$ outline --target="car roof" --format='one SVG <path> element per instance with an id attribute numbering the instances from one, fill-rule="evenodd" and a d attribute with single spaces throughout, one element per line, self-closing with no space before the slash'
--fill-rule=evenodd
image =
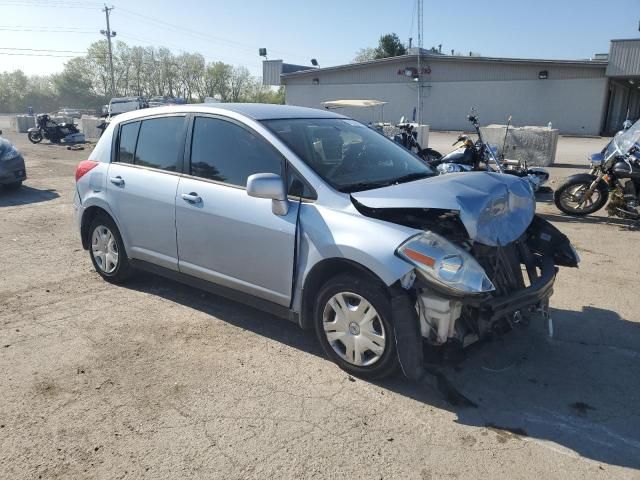
<path id="1" fill-rule="evenodd" d="M 295 106 L 271 104 L 247 103 L 224 103 L 206 104 L 191 104 L 173 105 L 136 110 L 136 111 L 120 114 L 113 120 L 119 122 L 152 115 L 179 113 L 224 113 L 224 110 L 234 112 L 254 120 L 286 119 L 301 118 L 349 118 L 342 115 L 326 110 Z"/>

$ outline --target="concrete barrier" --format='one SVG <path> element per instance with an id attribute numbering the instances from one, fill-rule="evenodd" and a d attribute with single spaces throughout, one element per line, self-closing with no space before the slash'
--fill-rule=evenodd
<path id="1" fill-rule="evenodd" d="M 10 122 L 10 129 L 18 133 L 27 133 L 28 129 L 36 126 L 35 116 L 31 115 L 16 115 L 11 117 Z"/>
<path id="2" fill-rule="evenodd" d="M 553 164 L 555 160 L 559 130 L 545 127 L 528 126 L 524 127 L 509 127 L 505 142 L 506 125 L 489 125 L 480 129 L 485 141 L 498 148 L 498 155 L 502 155 L 503 143 L 504 145 L 504 158 L 523 161 L 532 166 L 548 166 Z"/>
<path id="3" fill-rule="evenodd" d="M 96 140 L 100 138 L 101 132 L 96 126 L 100 124 L 105 120 L 102 118 L 91 116 L 87 116 L 83 115 L 80 120 L 79 127 L 80 125 L 80 130 L 84 133 L 87 140 Z"/>

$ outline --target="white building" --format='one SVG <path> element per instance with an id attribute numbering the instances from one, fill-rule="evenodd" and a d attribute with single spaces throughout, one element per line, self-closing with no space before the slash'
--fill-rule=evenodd
<path id="1" fill-rule="evenodd" d="M 550 60 L 452 56 L 436 54 L 424 50 L 418 59 L 418 49 L 412 49 L 408 55 L 333 67 L 301 70 L 294 71 L 281 61 L 268 61 L 263 64 L 265 84 L 284 84 L 287 104 L 321 108 L 324 101 L 347 99 L 373 99 L 388 102 L 384 106 L 371 109 L 345 108 L 343 113 L 364 122 L 379 121 L 397 122 L 401 116 L 428 124 L 435 130 L 468 130 L 466 116 L 472 107 L 476 107 L 482 124 L 505 123 L 510 114 L 514 125 L 546 125 L 550 122 L 562 133 L 595 135 L 617 131 L 627 116 L 634 120 L 640 116 L 640 40 L 613 40 L 609 55 L 599 55 L 589 60 Z"/>

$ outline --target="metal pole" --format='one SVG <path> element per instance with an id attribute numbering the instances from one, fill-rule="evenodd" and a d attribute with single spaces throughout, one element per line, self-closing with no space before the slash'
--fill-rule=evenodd
<path id="1" fill-rule="evenodd" d="M 111 84 L 111 91 L 112 97 L 115 96 L 115 81 L 113 64 L 112 51 L 112 44 L 111 39 L 115 36 L 115 32 L 111 33 L 109 19 L 110 11 L 114 9 L 114 7 L 107 7 L 105 3 L 105 8 L 102 10 L 105 12 L 106 22 L 107 27 L 106 31 L 100 31 L 107 37 L 108 43 L 108 50 L 110 70 Z"/>
<path id="2" fill-rule="evenodd" d="M 417 68 L 418 66 L 417 75 L 417 98 L 418 102 L 417 109 L 417 121 L 418 125 L 422 125 L 422 100 L 421 55 L 423 44 L 423 0 L 417 0 L 418 41 L 418 53 Z"/>

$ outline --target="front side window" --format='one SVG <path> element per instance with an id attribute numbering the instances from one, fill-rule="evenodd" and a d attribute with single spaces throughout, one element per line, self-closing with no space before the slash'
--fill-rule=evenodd
<path id="1" fill-rule="evenodd" d="M 179 155 L 183 149 L 183 143 L 182 143 L 184 124 L 184 117 L 180 116 L 155 118 L 142 121 L 138 137 L 137 146 L 135 150 L 135 165 L 145 166 L 174 172 L 180 170 L 179 163 L 180 160 Z"/>
<path id="2" fill-rule="evenodd" d="M 435 175 L 434 171 L 422 162 L 421 159 L 396 143 L 358 122 L 348 119 L 296 119 L 267 120 L 262 122 L 266 126 L 294 151 L 298 156 L 335 189 L 344 192 L 361 191 L 415 180 Z"/>
<path id="3" fill-rule="evenodd" d="M 134 163 L 134 157 L 140 122 L 126 123 L 120 127 L 118 162 L 132 164 Z"/>
<path id="4" fill-rule="evenodd" d="M 234 123 L 216 118 L 206 117 L 196 117 L 194 125 L 191 149 L 191 175 L 239 186 L 245 187 L 248 176 L 257 173 L 273 173 L 282 175 L 282 161 L 280 156 L 271 145 L 248 130 Z"/>

